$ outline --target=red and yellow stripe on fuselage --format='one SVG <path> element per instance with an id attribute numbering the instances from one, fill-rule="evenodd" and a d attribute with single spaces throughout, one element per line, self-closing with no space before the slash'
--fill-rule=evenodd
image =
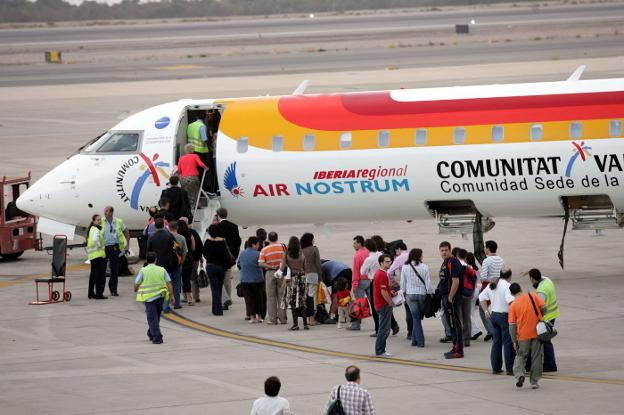
<path id="1" fill-rule="evenodd" d="M 471 98 L 413 101 L 400 101 L 393 99 L 391 91 L 378 92 L 352 93 L 301 96 L 265 97 L 228 101 L 220 128 L 225 135 L 235 140 L 246 136 L 250 146 L 271 150 L 274 135 L 284 136 L 283 151 L 304 151 L 304 135 L 314 134 L 316 151 L 340 150 L 340 132 L 352 132 L 351 150 L 378 149 L 378 132 L 382 130 L 390 132 L 389 148 L 415 147 L 415 129 L 427 129 L 427 146 L 452 146 L 455 127 L 465 127 L 465 144 L 492 144 L 492 126 L 504 126 L 504 143 L 530 142 L 531 125 L 542 124 L 542 141 L 557 141 L 570 140 L 570 122 L 582 122 L 582 135 L 574 139 L 610 138 L 610 120 L 624 118 L 624 91 L 591 92 L 499 97 Z"/>

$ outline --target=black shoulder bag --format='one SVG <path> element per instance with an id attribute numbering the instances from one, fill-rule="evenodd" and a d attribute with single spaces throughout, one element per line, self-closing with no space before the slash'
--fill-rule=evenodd
<path id="1" fill-rule="evenodd" d="M 341 384 L 338 388 L 337 393 L 337 399 L 329 405 L 326 415 L 345 415 L 345 413 L 341 403 L 340 396 L 340 392 Z"/>
<path id="2" fill-rule="evenodd" d="M 427 318 L 435 317 L 436 312 L 438 311 L 440 307 L 439 304 L 441 303 L 435 301 L 435 295 L 426 293 L 425 296 L 423 315 Z M 420 275 L 415 268 L 412 263 L 408 263 L 422 283 L 425 288 L 425 292 L 427 290 L 426 284 L 424 280 Z M 438 306 L 435 305 L 438 304 Z"/>

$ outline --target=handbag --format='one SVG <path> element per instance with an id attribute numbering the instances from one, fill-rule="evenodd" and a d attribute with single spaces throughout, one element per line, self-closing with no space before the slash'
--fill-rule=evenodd
<path id="1" fill-rule="evenodd" d="M 340 395 L 340 391 L 341 385 L 339 385 L 337 393 L 337 399 L 330 404 L 326 413 L 328 415 L 345 415 L 345 413 L 341 402 Z"/>
<path id="2" fill-rule="evenodd" d="M 242 285 L 240 282 L 236 287 L 236 293 L 237 297 L 241 298 L 245 297 L 244 296 Z"/>
<path id="3" fill-rule="evenodd" d="M 367 318 L 371 316 L 370 307 L 367 297 L 362 297 L 364 298 L 359 298 L 354 300 L 349 306 L 349 316 L 356 319 L 361 320 Z"/>
<path id="4" fill-rule="evenodd" d="M 552 323 L 543 321 L 538 311 L 532 296 L 529 292 L 528 294 L 530 299 L 535 313 L 539 320 L 536 326 L 536 330 L 538 339 L 544 342 L 549 341 L 558 334 Z"/>
<path id="5" fill-rule="evenodd" d="M 227 244 L 227 240 L 223 240 L 224 243 L 226 248 L 226 254 L 225 261 L 227 269 L 228 269 L 235 265 L 236 263 L 236 259 L 233 255 Z"/>
<path id="6" fill-rule="evenodd" d="M 441 301 L 438 299 L 436 299 L 436 295 L 432 294 L 426 294 L 425 297 L 423 314 L 425 318 L 430 318 L 435 317 L 436 313 L 441 307 Z M 425 292 L 427 290 L 426 284 L 424 280 L 417 271 L 411 262 L 409 265 L 413 270 L 422 283 L 425 288 Z"/>
<path id="7" fill-rule="evenodd" d="M 392 306 L 395 307 L 402 305 L 404 303 L 405 299 L 402 289 L 396 292 L 396 293 L 392 298 Z"/>
<path id="8" fill-rule="evenodd" d="M 205 267 L 205 263 L 202 262 L 204 261 L 200 261 L 200 262 L 197 269 L 197 284 L 199 288 L 207 288 L 209 285 L 209 281 Z"/>

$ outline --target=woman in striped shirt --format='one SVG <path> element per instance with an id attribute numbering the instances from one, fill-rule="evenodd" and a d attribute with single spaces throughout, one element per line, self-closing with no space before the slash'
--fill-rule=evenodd
<path id="1" fill-rule="evenodd" d="M 433 293 L 430 278 L 429 269 L 427 265 L 422 262 L 423 250 L 416 248 L 410 251 L 408 257 L 406 264 L 401 268 L 401 279 L 400 286 L 405 296 L 412 318 L 411 342 L 412 346 L 424 347 L 425 341 L 422 325 L 422 320 L 424 316 L 424 308 L 426 295 Z"/>

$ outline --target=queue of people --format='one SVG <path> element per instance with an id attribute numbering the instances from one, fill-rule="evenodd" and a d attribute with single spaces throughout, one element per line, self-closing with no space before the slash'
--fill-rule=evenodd
<path id="1" fill-rule="evenodd" d="M 523 386 L 525 369 L 529 372 L 531 385 L 536 388 L 542 371 L 549 372 L 558 370 L 551 340 L 537 340 L 536 323 L 541 320 L 553 326 L 560 313 L 553 281 L 534 268 L 527 274 L 536 293 L 524 295 L 520 286 L 512 281 L 512 273 L 498 253 L 496 241 L 486 241 L 484 248 L 486 256 L 479 269 L 475 255 L 446 241 L 438 244 L 442 261 L 437 288 L 432 286 L 430 269 L 423 261 L 423 249 L 409 249 L 403 241 L 386 242 L 377 234 L 367 239 L 359 235 L 353 238 L 353 268 L 336 260 L 323 260 L 312 233 L 289 237 L 288 244 L 281 243 L 277 233 L 261 229 L 246 241 L 244 250 L 240 252 L 242 242 L 237 225 L 229 221 L 227 209 L 219 208 L 204 241 L 176 206 L 185 203 L 184 189 L 179 188 L 161 199 L 160 209 L 152 209 L 144 231 L 146 264 L 136 281 L 137 300 L 145 303 L 149 326 L 148 337 L 157 344 L 163 340 L 157 324 L 161 308 L 164 313 L 200 302 L 199 271 L 205 269 L 209 282 L 213 315 L 220 316 L 233 304 L 232 269 L 237 263 L 240 270 L 240 295 L 245 301 L 245 319 L 252 324 L 288 324 L 288 309 L 292 320 L 289 330 L 309 329 L 319 323 L 319 304 L 330 303 L 329 319 L 322 317 L 322 322 L 336 323 L 336 327 L 359 331 L 366 314 L 358 316 L 352 309 L 354 303 L 364 304 L 374 321 L 375 355 L 379 357 L 393 356 L 386 348 L 388 338 L 401 330 L 393 314 L 394 307 L 405 307 L 407 338 L 414 347 L 425 348 L 426 340 L 422 320 L 437 310 L 441 312 L 445 335 L 439 342 L 451 344 L 451 349 L 443 355 L 448 359 L 462 358 L 471 341 L 483 335 L 475 318 L 478 309 L 486 334 L 484 341 L 492 340 L 490 359 L 492 372 L 515 376 L 517 386 Z M 88 298 L 104 299 L 106 262 L 110 263 L 109 289 L 112 296 L 117 295 L 117 268 L 120 256 L 126 252 L 129 235 L 123 220 L 114 216 L 114 208 L 108 205 L 103 219 L 95 214 L 87 231 L 87 249 L 91 267 L 88 291 Z M 319 302 L 319 296 L 329 297 Z M 177 192 L 181 197 L 170 197 Z M 532 300 L 533 308 L 526 306 Z"/>

